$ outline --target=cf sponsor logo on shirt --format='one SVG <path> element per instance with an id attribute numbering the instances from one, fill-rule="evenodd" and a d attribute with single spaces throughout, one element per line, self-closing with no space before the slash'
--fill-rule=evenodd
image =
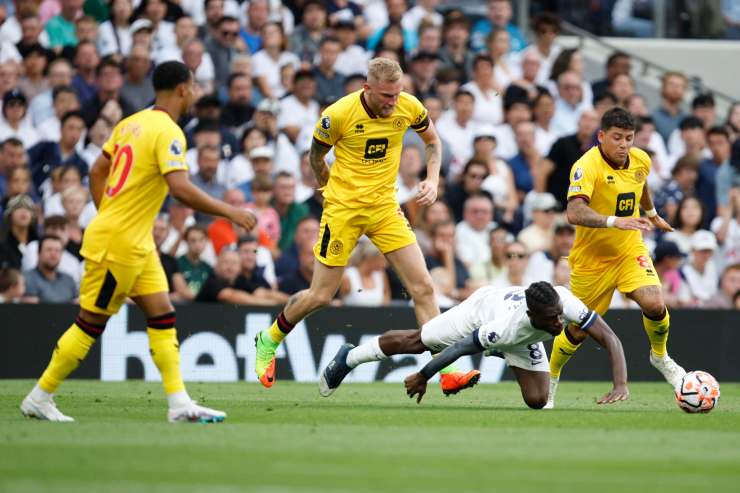
<path id="1" fill-rule="evenodd" d="M 387 152 L 388 146 L 388 138 L 380 138 L 378 139 L 367 139 L 364 156 L 365 159 L 380 159 L 385 157 Z"/>
<path id="2" fill-rule="evenodd" d="M 618 217 L 628 217 L 632 216 L 635 208 L 635 193 L 633 192 L 619 194 L 617 197 L 615 214 L 614 215 Z"/>

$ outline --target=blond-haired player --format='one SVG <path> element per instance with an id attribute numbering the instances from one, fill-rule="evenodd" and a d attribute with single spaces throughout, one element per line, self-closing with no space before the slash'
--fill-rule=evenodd
<path id="1" fill-rule="evenodd" d="M 85 231 L 81 252 L 85 259 L 85 268 L 80 289 L 80 309 L 78 317 L 58 341 L 49 364 L 36 385 L 20 405 L 25 416 L 54 421 L 75 421 L 56 408 L 53 396 L 60 384 L 84 359 L 93 343 L 103 332 L 109 317 L 116 313 L 129 296 L 147 315 L 147 332 L 152 357 L 161 374 L 169 408 L 167 417 L 170 422 L 220 422 L 226 417 L 225 413 L 197 405 L 188 395 L 180 374 L 178 343 L 175 326 L 175 311 L 169 299 L 167 282 L 152 236 L 153 223 L 169 190 L 174 198 L 202 212 L 225 217 L 249 230 L 257 221 L 252 213 L 211 198 L 190 182 L 185 161 L 185 136 L 176 122 L 192 106 L 195 84 L 193 74 L 183 63 L 174 61 L 159 64 L 152 75 L 156 97 L 155 106 L 137 113 L 121 121 L 116 127 L 90 171 L 90 188 L 98 213 Z"/>
<path id="2" fill-rule="evenodd" d="M 571 268 L 571 292 L 591 309 L 602 315 L 608 310 L 615 288 L 632 299 L 642 308 L 644 328 L 650 343 L 649 361 L 674 388 L 686 372 L 667 355 L 667 343 L 669 328 L 669 315 L 663 299 L 660 280 L 642 238 L 642 232 L 656 227 L 664 231 L 673 230 L 656 212 L 647 186 L 651 163 L 649 156 L 642 150 L 632 147 L 635 133 L 635 119 L 630 113 L 616 106 L 603 115 L 598 136 L 599 145 L 592 147 L 571 168 L 567 212 L 568 220 L 576 226 L 576 239 L 569 256 Z M 551 382 L 547 407 L 554 407 L 554 398 L 562 367 L 575 352 L 586 335 L 564 331 L 554 339 L 550 363 Z M 639 217 L 641 205 L 648 218 Z"/>
<path id="3" fill-rule="evenodd" d="M 264 387 L 271 387 L 275 379 L 275 352 L 278 346 L 299 321 L 332 300 L 341 282 L 344 268 L 360 236 L 365 235 L 378 247 L 398 274 L 405 288 L 413 299 L 417 320 L 420 326 L 439 314 L 432 282 L 414 234 L 396 199 L 396 183 L 403 137 L 409 127 L 416 131 L 425 143 L 426 179 L 419 184 L 416 200 L 419 205 L 430 205 L 436 200 L 441 158 L 441 142 L 424 106 L 413 96 L 402 91 L 402 71 L 397 62 L 383 58 L 375 58 L 369 62 L 367 80 L 362 89 L 344 96 L 325 110 L 315 128 L 309 156 L 311 166 L 323 191 L 325 201 L 320 227 L 320 236 L 314 248 L 315 267 L 310 288 L 292 296 L 273 324 L 256 337 L 256 373 Z M 450 393 L 464 388 L 478 371 L 465 373 L 449 372 L 442 382 L 443 390 Z M 323 157 L 334 147 L 336 160 L 330 169 Z"/>

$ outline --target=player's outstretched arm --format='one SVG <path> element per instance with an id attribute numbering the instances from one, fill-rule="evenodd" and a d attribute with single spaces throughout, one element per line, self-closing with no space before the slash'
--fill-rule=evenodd
<path id="1" fill-rule="evenodd" d="M 642 193 L 640 204 L 647 215 L 650 222 L 656 227 L 662 231 L 666 232 L 670 232 L 674 230 L 663 218 L 658 215 L 651 197 L 647 182 L 645 182 Z"/>
<path id="2" fill-rule="evenodd" d="M 629 391 L 627 387 L 627 372 L 624 354 L 621 342 L 617 336 L 601 317 L 598 315 L 592 325 L 585 330 L 603 347 L 607 350 L 612 369 L 613 379 L 613 389 L 602 397 L 597 404 L 612 403 L 628 399 L 629 395 Z"/>
<path id="3" fill-rule="evenodd" d="M 178 170 L 166 174 L 165 177 L 172 196 L 181 202 L 197 210 L 207 214 L 224 217 L 241 226 L 250 231 L 256 224 L 256 216 L 249 210 L 234 207 L 222 201 L 213 198 L 201 190 L 190 181 L 186 170 Z"/>
<path id="4" fill-rule="evenodd" d="M 110 171 L 111 163 L 110 159 L 106 155 L 101 153 L 94 163 L 90 171 L 89 185 L 91 194 L 96 208 L 98 208 L 102 199 L 105 187 L 108 177 Z"/>
<path id="5" fill-rule="evenodd" d="M 461 357 L 467 355 L 481 353 L 485 348 L 479 344 L 477 337 L 478 332 L 476 331 L 463 339 L 448 347 L 438 354 L 426 365 L 419 372 L 408 376 L 404 381 L 407 393 L 411 399 L 418 394 L 417 403 L 420 403 L 426 390 L 427 381 L 435 374 Z"/>
<path id="6" fill-rule="evenodd" d="M 313 139 L 311 145 L 309 153 L 309 163 L 320 187 L 324 187 L 328 183 L 330 172 L 329 168 L 324 158 L 331 148 L 319 142 L 315 139 Z"/>
<path id="7" fill-rule="evenodd" d="M 593 210 L 583 198 L 579 197 L 574 197 L 569 200 L 566 212 L 568 220 L 571 224 L 587 227 L 596 228 L 603 228 L 612 227 L 624 230 L 643 230 L 647 231 L 652 230 L 653 226 L 651 222 L 645 218 L 635 217 L 625 217 L 605 216 L 600 214 Z"/>
<path id="8" fill-rule="evenodd" d="M 431 119 L 429 119 L 429 124 L 426 130 L 419 134 L 425 143 L 425 161 L 427 170 L 426 179 L 419 184 L 416 200 L 418 204 L 424 206 L 432 204 L 436 201 L 441 164 L 442 145 L 441 140 Z"/>

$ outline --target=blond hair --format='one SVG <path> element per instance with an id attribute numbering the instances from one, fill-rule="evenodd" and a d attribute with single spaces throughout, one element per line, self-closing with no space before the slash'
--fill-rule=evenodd
<path id="1" fill-rule="evenodd" d="M 403 72 L 398 62 L 392 60 L 387 58 L 378 57 L 372 59 L 368 64 L 368 81 L 376 82 L 396 82 L 401 79 Z"/>

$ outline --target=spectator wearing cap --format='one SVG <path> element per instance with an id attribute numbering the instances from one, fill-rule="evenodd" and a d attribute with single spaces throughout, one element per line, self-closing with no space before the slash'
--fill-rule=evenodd
<path id="1" fill-rule="evenodd" d="M 459 175 L 465 165 L 472 156 L 472 146 L 476 125 L 472 119 L 475 108 L 475 97 L 470 92 L 461 89 L 455 95 L 452 111 L 440 117 L 437 125 L 439 134 L 443 136 L 450 146 L 453 158 L 450 168 L 450 177 L 454 179 Z"/>
<path id="2" fill-rule="evenodd" d="M 423 99 L 430 96 L 436 95 L 436 81 L 435 77 L 439 64 L 440 58 L 436 52 L 424 51 L 418 51 L 411 57 L 410 64 L 410 76 L 412 77 L 414 93 L 418 99 Z"/>
<path id="3" fill-rule="evenodd" d="M 38 132 L 42 140 L 51 141 L 58 141 L 61 137 L 61 120 L 64 115 L 71 111 L 80 111 L 80 103 L 76 91 L 70 86 L 57 86 L 52 90 L 52 95 L 54 114 L 37 125 Z"/>
<path id="4" fill-rule="evenodd" d="M 149 51 L 143 44 L 138 44 L 131 47 L 129 55 L 125 58 L 126 69 L 126 73 L 123 84 L 120 90 L 120 95 L 121 99 L 128 102 L 134 111 L 139 111 L 149 106 L 153 103 L 155 95 L 152 80 L 150 74 L 152 63 Z"/>
<path id="5" fill-rule="evenodd" d="M 74 59 L 73 63 L 76 71 L 71 83 L 77 92 L 79 99 L 82 105 L 94 97 L 97 90 L 97 83 L 96 70 L 100 62 L 100 58 L 94 43 L 90 42 L 81 42 L 76 47 Z"/>
<path id="6" fill-rule="evenodd" d="M 55 48 L 69 46 L 73 46 L 79 41 L 76 35 L 75 20 L 82 15 L 82 0 L 60 0 L 60 10 L 59 14 L 54 16 L 46 23 L 45 28 L 49 38 L 49 48 Z"/>
<path id="7" fill-rule="evenodd" d="M 444 23 L 443 30 L 443 45 L 439 52 L 442 67 L 453 68 L 463 75 L 463 79 L 467 80 L 471 78 L 473 67 L 474 53 L 468 49 L 468 41 L 470 36 L 469 27 L 469 21 L 463 16 L 448 16 Z"/>
<path id="8" fill-rule="evenodd" d="M 334 102 L 345 94 L 344 88 L 346 71 L 351 69 L 348 66 L 361 63 L 354 60 L 346 66 L 342 65 L 347 58 L 341 50 L 342 46 L 338 37 L 330 36 L 325 36 L 320 42 L 318 50 L 318 60 L 316 64 L 313 68 L 313 75 L 317 85 L 315 98 L 322 103 L 327 103 Z M 355 56 L 359 56 L 365 71 L 367 70 L 366 63 L 368 56 L 357 53 Z M 350 51 L 356 52 L 355 48 L 359 48 L 364 54 L 364 50 L 355 44 Z M 339 33 L 344 31 L 343 28 L 336 31 Z"/>
<path id="9" fill-rule="evenodd" d="M 268 23 L 262 27 L 262 49 L 253 55 L 252 60 L 256 83 L 262 95 L 267 98 L 280 98 L 286 94 L 286 88 L 281 81 L 281 71 L 283 66 L 290 65 L 297 70 L 300 64 L 298 57 L 293 53 L 287 50 L 287 41 L 284 35 L 282 26 L 277 23 Z"/>
<path id="10" fill-rule="evenodd" d="M 77 151 L 77 147 L 85 127 L 82 113 L 78 111 L 71 111 L 64 114 L 61 120 L 60 138 L 58 141 L 46 140 L 39 142 L 28 150 L 29 162 L 32 173 L 34 185 L 39 192 L 46 181 L 50 177 L 53 170 L 61 166 L 73 166 L 78 169 L 81 177 L 87 176 L 88 164 Z"/>
<path id="11" fill-rule="evenodd" d="M 526 201 L 531 208 L 532 223 L 519 232 L 517 239 L 527 247 L 528 252 L 532 253 L 543 251 L 549 251 L 552 247 L 556 217 L 556 213 L 560 210 L 560 205 L 553 195 L 547 192 L 537 193 L 536 192 L 527 197 Z"/>
<path id="12" fill-rule="evenodd" d="M 691 253 L 689 261 L 681 267 L 681 273 L 687 285 L 695 304 L 702 307 L 716 294 L 719 281 L 719 275 L 716 263 L 713 258 L 718 248 L 717 240 L 711 231 L 699 230 L 691 236 Z"/>
<path id="13" fill-rule="evenodd" d="M 459 257 L 468 268 L 479 262 L 487 262 L 491 255 L 489 242 L 490 238 L 490 231 L 495 228 L 497 224 L 493 221 L 494 213 L 494 206 L 489 196 L 484 193 L 476 193 L 465 200 L 463 211 L 463 220 L 456 227 L 456 250 Z"/>
<path id="14" fill-rule="evenodd" d="M 69 220 L 65 217 L 61 215 L 52 215 L 44 218 L 43 225 L 43 234 L 57 237 L 61 242 L 63 249 L 58 267 L 59 272 L 69 275 L 75 282 L 78 287 L 81 279 L 83 268 L 83 263 L 75 254 L 68 249 L 69 238 L 68 233 Z M 38 266 L 39 242 L 35 240 L 28 244 L 22 260 L 22 270 L 26 271 L 34 269 Z"/>
<path id="15" fill-rule="evenodd" d="M 481 189 L 489 193 L 493 198 L 495 207 L 501 214 L 501 219 L 508 224 L 512 223 L 516 212 L 519 206 L 519 201 L 515 189 L 512 173 L 507 164 L 496 156 L 497 139 L 495 128 L 491 125 L 477 125 L 473 141 L 474 154 L 473 159 L 486 163 L 488 167 L 488 174 L 481 184 Z"/>
<path id="16" fill-rule="evenodd" d="M 309 70 L 301 70 L 296 73 L 294 80 L 294 86 L 291 94 L 280 100 L 280 109 L 278 119 L 278 128 L 286 134 L 294 144 L 300 132 L 305 129 L 312 129 L 319 117 L 319 106 L 315 99 L 317 86 L 313 73 Z"/>
<path id="17" fill-rule="evenodd" d="M 11 137 L 15 137 L 22 141 L 25 147 L 29 148 L 35 144 L 39 139 L 38 133 L 31 123 L 30 119 L 27 115 L 28 104 L 25 95 L 17 88 L 5 93 L 2 100 L 2 114 L 3 118 L 0 121 L 0 141 L 3 141 Z"/>
<path id="18" fill-rule="evenodd" d="M 313 64 L 315 58 L 319 47 L 319 43 L 327 28 L 327 11 L 323 1 L 315 0 L 307 0 L 303 5 L 301 21 L 294 30 L 290 38 L 290 46 L 293 53 L 297 54 L 302 63 Z"/>
<path id="19" fill-rule="evenodd" d="M 295 202 L 295 195 L 296 185 L 294 175 L 286 172 L 279 172 L 276 176 L 274 182 L 273 206 L 280 216 L 280 240 L 278 244 L 279 251 L 283 251 L 289 247 L 293 241 L 297 226 L 301 219 L 309 214 L 308 207 L 304 204 Z"/>
<path id="20" fill-rule="evenodd" d="M 37 95 L 49 88 L 47 79 L 45 76 L 45 70 L 48 62 L 47 55 L 47 50 L 39 44 L 35 44 L 27 49 L 23 59 L 24 74 L 19 80 L 18 87 L 24 94 L 28 100 L 31 100 Z"/>
<path id="21" fill-rule="evenodd" d="M 102 61 L 96 70 L 97 78 L 97 92 L 91 99 L 84 103 L 82 111 L 87 127 L 91 126 L 102 113 L 115 123 L 137 111 L 134 105 L 121 95 L 121 90 L 123 86 L 123 78 L 121 66 L 110 58 Z"/>
<path id="22" fill-rule="evenodd" d="M 36 220 L 36 208 L 30 196 L 26 195 L 16 195 L 9 200 L 4 211 L 4 225 L 1 237 L 0 248 L 0 267 L 11 267 L 17 269 L 21 269 L 23 255 L 30 242 L 38 239 Z"/>
<path id="23" fill-rule="evenodd" d="M 547 177 L 546 190 L 554 196 L 560 203 L 566 203 L 570 178 L 569 178 L 571 167 L 592 145 L 592 136 L 600 124 L 594 110 L 586 110 L 580 115 L 576 133 L 558 138 L 553 144 L 547 156 L 547 160 L 552 164 L 548 167 L 550 171 Z"/>
<path id="24" fill-rule="evenodd" d="M 38 263 L 36 267 L 23 273 L 26 286 L 24 297 L 26 302 L 35 303 L 70 303 L 80 296 L 78 286 L 73 278 L 59 269 L 62 256 L 64 249 L 62 240 L 56 236 L 45 235 L 38 242 Z"/>
<path id="25" fill-rule="evenodd" d="M 252 182 L 256 177 L 261 177 L 271 181 L 274 170 L 274 166 L 273 161 L 275 154 L 272 148 L 266 145 L 257 147 L 251 150 L 249 157 L 254 175 L 254 179 L 242 183 L 237 188 L 243 192 L 247 202 L 251 202 L 254 200 L 252 194 Z"/>
<path id="26" fill-rule="evenodd" d="M 37 95 L 30 103 L 29 108 L 29 113 L 32 119 L 33 124 L 38 126 L 47 119 L 54 116 L 53 95 L 53 89 L 62 86 L 70 86 L 73 78 L 73 71 L 71 63 L 67 59 L 61 58 L 56 58 L 51 61 L 47 68 L 47 79 L 50 88 Z"/>
<path id="27" fill-rule="evenodd" d="M 130 20 L 133 10 L 131 0 L 113 0 L 110 5 L 110 18 L 99 25 L 97 44 L 100 55 L 104 57 L 112 55 L 118 57 L 119 61 L 128 56 L 132 47 L 132 37 Z"/>
<path id="28" fill-rule="evenodd" d="M 487 5 L 487 14 L 486 18 L 480 20 L 472 27 L 471 42 L 472 48 L 477 51 L 481 51 L 485 49 L 485 39 L 491 32 L 497 29 L 503 29 L 507 31 L 511 39 L 511 50 L 517 52 L 522 50 L 528 45 L 525 37 L 515 24 L 511 22 L 513 13 L 510 0 L 488 0 Z"/>
<path id="29" fill-rule="evenodd" d="M 259 129 L 267 136 L 268 144 L 274 151 L 273 160 L 276 166 L 274 171 L 287 171 L 294 175 L 298 174 L 300 158 L 293 143 L 285 132 L 281 132 L 278 128 L 278 119 L 280 115 L 280 103 L 276 100 L 264 99 L 258 104 L 254 115 L 253 122 L 254 126 Z M 303 132 L 304 136 L 306 133 L 310 138 L 312 127 L 310 127 L 307 132 Z M 298 142 L 305 142 L 299 133 Z"/>
<path id="30" fill-rule="evenodd" d="M 213 62 L 215 71 L 214 81 L 217 87 L 222 87 L 226 85 L 228 81 L 229 72 L 232 60 L 239 52 L 239 22 L 235 17 L 225 16 L 219 20 L 213 35 L 206 40 L 205 47 Z"/>
<path id="31" fill-rule="evenodd" d="M 555 271 L 557 264 L 560 259 L 567 259 L 573 245 L 575 237 L 575 227 L 564 220 L 557 220 L 554 227 L 551 246 L 548 250 L 543 250 L 535 251 L 531 254 L 528 268 L 528 272 L 533 280 L 555 283 Z"/>
<path id="32" fill-rule="evenodd" d="M 355 25 L 354 18 L 350 15 L 344 16 L 340 16 L 332 24 L 332 29 L 335 37 L 339 44 L 339 52 L 333 65 L 336 72 L 345 77 L 354 74 L 366 75 L 367 71 L 367 63 L 370 58 L 370 53 L 358 44 L 358 35 Z M 331 35 L 324 38 L 333 38 Z M 321 50 L 320 45 L 319 55 Z"/>
<path id="33" fill-rule="evenodd" d="M 663 240 L 657 243 L 653 255 L 653 263 L 656 273 L 660 279 L 662 287 L 664 299 L 667 306 L 672 307 L 689 306 L 691 303 L 691 295 L 685 282 L 682 278 L 679 269 L 685 255 L 681 251 L 675 242 Z"/>

